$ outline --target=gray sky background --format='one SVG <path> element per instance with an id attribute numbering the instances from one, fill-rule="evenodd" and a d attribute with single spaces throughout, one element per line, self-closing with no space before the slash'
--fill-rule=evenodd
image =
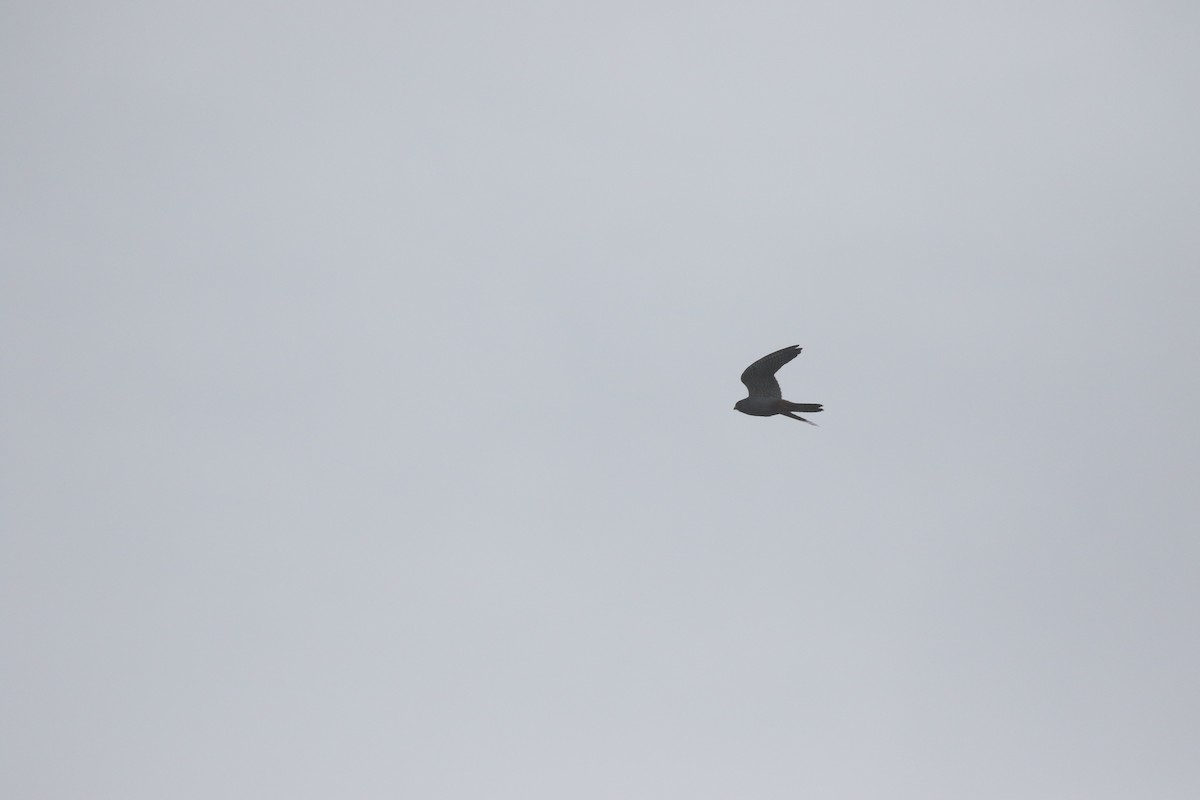
<path id="1" fill-rule="evenodd" d="M 0 35 L 2 106 L 2 470 L 0 795 L 23 799 L 272 798 L 1127 800 L 1200 798 L 1197 277 L 1200 248 L 1200 5 L 1182 2 L 863 2 L 832 3 L 244 3 L 7 3 Z M 786 398 L 827 404 L 817 428 L 734 413 L 748 362 L 793 342 L 806 348 L 781 374 Z"/>

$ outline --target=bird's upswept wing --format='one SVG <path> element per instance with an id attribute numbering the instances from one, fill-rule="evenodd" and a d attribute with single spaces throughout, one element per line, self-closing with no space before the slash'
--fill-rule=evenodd
<path id="1" fill-rule="evenodd" d="M 800 346 L 790 346 L 770 354 L 752 363 L 741 375 L 741 381 L 748 388 L 750 396 L 760 396 L 778 398 L 782 397 L 780 386 L 774 375 L 783 366 L 795 358 L 802 351 Z"/>

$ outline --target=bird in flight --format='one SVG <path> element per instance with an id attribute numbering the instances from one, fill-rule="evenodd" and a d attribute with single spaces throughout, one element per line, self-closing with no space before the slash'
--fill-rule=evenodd
<path id="1" fill-rule="evenodd" d="M 769 354 L 751 364 L 741 375 L 741 381 L 748 388 L 749 396 L 737 402 L 733 408 L 743 413 L 758 416 L 768 416 L 780 414 L 812 425 L 816 424 L 792 412 L 822 412 L 822 405 L 813 403 L 795 403 L 782 399 L 781 389 L 775 374 L 780 368 L 795 358 L 801 351 L 800 346 L 790 346 Z"/>

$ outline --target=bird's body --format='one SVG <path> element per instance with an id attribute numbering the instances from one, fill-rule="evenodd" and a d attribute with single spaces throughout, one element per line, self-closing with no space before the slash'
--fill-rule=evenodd
<path id="1" fill-rule="evenodd" d="M 782 399 L 782 393 L 774 373 L 797 356 L 801 351 L 800 346 L 791 346 L 772 353 L 758 360 L 745 369 L 740 379 L 747 387 L 750 396 L 737 402 L 733 408 L 743 413 L 756 416 L 771 416 L 779 414 L 810 424 L 815 424 L 793 412 L 815 413 L 822 411 L 822 404 L 799 404 Z"/>
<path id="2" fill-rule="evenodd" d="M 757 396 L 751 396 L 738 401 L 735 408 L 745 414 L 759 416 L 770 416 L 779 413 L 780 400 L 773 398 Z"/>

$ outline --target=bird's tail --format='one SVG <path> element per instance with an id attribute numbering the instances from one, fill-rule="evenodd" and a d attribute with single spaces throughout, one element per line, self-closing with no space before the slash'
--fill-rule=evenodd
<path id="1" fill-rule="evenodd" d="M 782 402 L 784 411 L 809 412 L 821 412 L 823 408 L 822 404 L 802 403 L 794 403 L 784 400 Z"/>

